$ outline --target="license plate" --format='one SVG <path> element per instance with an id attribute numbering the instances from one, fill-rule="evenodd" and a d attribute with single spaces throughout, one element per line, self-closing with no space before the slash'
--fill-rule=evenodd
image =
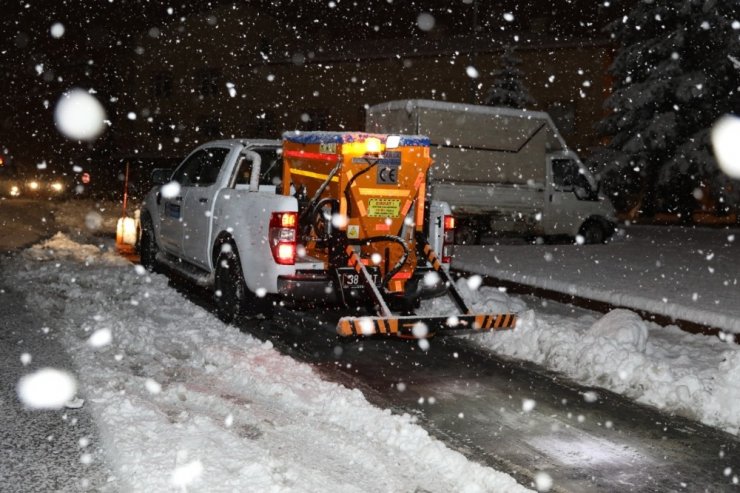
<path id="1" fill-rule="evenodd" d="M 347 289 L 360 288 L 364 287 L 362 279 L 362 275 L 358 273 L 353 270 L 352 272 L 342 272 L 340 275 L 343 289 Z M 373 280 L 373 282 L 377 285 L 380 280 L 379 278 L 379 274 L 371 272 L 370 275 Z"/>

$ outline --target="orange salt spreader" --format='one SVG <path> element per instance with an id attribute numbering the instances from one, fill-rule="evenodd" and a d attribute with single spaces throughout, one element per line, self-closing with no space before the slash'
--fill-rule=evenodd
<path id="1" fill-rule="evenodd" d="M 517 315 L 508 313 L 474 314 L 428 242 L 429 207 L 426 191 L 426 175 L 432 163 L 428 138 L 421 136 L 373 134 L 357 132 L 288 132 L 283 135 L 283 169 L 282 194 L 296 196 L 299 204 L 298 223 L 299 239 L 308 255 L 323 262 L 335 281 L 334 286 L 346 305 L 365 306 L 375 315 L 342 317 L 336 330 L 342 337 L 381 334 L 412 338 L 426 338 L 438 333 L 513 328 Z M 432 291 L 446 292 L 461 313 L 453 316 L 426 316 L 414 314 L 420 299 Z M 449 233 L 442 249 L 450 248 L 452 241 Z M 453 227 L 451 215 L 444 220 L 449 230 Z"/>

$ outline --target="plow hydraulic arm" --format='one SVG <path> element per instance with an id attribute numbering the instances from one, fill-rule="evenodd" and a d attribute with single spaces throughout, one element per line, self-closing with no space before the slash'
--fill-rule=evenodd
<path id="1" fill-rule="evenodd" d="M 431 265 L 446 287 L 448 295 L 459 310 L 459 314 L 447 316 L 394 315 L 389 308 L 380 289 L 375 283 L 358 256 L 350 247 L 346 247 L 349 258 L 349 265 L 357 271 L 377 311 L 377 316 L 353 317 L 344 317 L 339 320 L 337 331 L 340 336 L 364 336 L 377 334 L 417 339 L 446 334 L 507 329 L 514 328 L 517 320 L 516 315 L 511 313 L 475 314 L 470 306 L 463 297 L 447 271 L 443 269 L 436 254 L 422 234 L 417 234 L 417 245 L 420 251 L 419 258 L 425 258 Z"/>

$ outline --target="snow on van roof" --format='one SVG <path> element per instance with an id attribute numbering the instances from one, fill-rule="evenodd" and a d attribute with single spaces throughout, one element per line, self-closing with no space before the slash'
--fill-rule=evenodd
<path id="1" fill-rule="evenodd" d="M 362 132 L 340 132 L 318 131 L 290 131 L 283 133 L 283 139 L 291 142 L 304 144 L 341 143 L 361 142 L 370 137 L 378 138 L 382 142 L 386 142 L 389 134 L 378 134 Z M 430 141 L 428 137 L 419 135 L 397 135 L 399 138 L 399 146 L 429 146 Z"/>
<path id="2" fill-rule="evenodd" d="M 479 105 L 464 103 L 417 99 L 410 99 L 406 100 L 397 100 L 381 103 L 370 107 L 367 112 L 371 112 L 403 108 L 409 111 L 415 108 L 425 108 L 445 110 L 464 111 L 470 112 L 515 117 L 525 117 L 529 119 L 536 119 L 551 120 L 549 114 L 545 112 L 525 109 Z"/>

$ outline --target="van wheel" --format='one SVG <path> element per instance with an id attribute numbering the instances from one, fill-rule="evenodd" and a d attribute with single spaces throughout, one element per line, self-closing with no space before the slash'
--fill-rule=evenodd
<path id="1" fill-rule="evenodd" d="M 460 245 L 474 245 L 480 243 L 480 235 L 478 231 L 473 226 L 469 225 L 461 225 L 455 232 L 455 244 Z"/>
<path id="2" fill-rule="evenodd" d="M 152 222 L 148 216 L 146 216 L 142 219 L 141 226 L 141 236 L 139 242 L 139 253 L 141 265 L 149 272 L 154 272 L 157 265 L 156 258 L 159 248 L 157 244 Z"/>
<path id="3" fill-rule="evenodd" d="M 218 317 L 224 322 L 230 324 L 235 322 L 242 317 L 250 317 L 261 314 L 267 317 L 272 314 L 272 301 L 266 297 L 260 298 L 249 290 L 245 282 L 238 254 L 233 251 L 222 251 L 217 258 L 215 274 L 214 297 Z"/>
<path id="4" fill-rule="evenodd" d="M 600 244 L 605 242 L 608 236 L 606 230 L 599 221 L 593 220 L 589 220 L 581 226 L 579 233 L 584 239 L 584 244 Z"/>

